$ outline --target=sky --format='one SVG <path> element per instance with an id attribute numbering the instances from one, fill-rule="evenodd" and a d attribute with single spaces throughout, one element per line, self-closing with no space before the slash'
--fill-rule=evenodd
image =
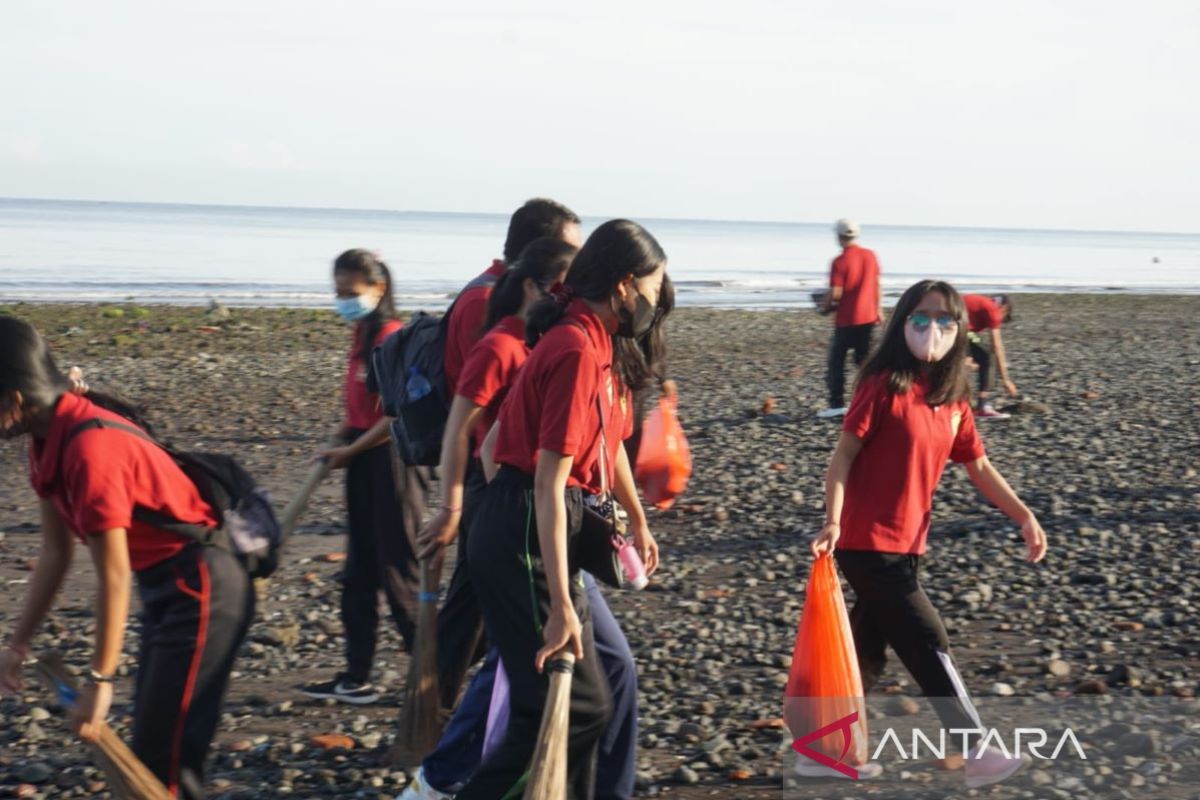
<path id="1" fill-rule="evenodd" d="M 0 21 L 0 196 L 451 211 L 505 212 L 532 195 L 552 195 L 586 215 L 823 222 L 846 215 L 870 223 L 1198 232 L 1200 221 L 1200 2 L 1106 0 L 1002 3 L 768 0 L 606 0 L 602 2 L 319 2 L 308 0 L 46 2 L 6 0 Z"/>

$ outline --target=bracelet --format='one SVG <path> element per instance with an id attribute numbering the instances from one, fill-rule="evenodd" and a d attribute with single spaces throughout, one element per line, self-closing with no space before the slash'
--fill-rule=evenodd
<path id="1" fill-rule="evenodd" d="M 113 675 L 106 676 L 94 669 L 90 669 L 88 676 L 90 684 L 115 684 L 115 676 Z"/>
<path id="2" fill-rule="evenodd" d="M 461 506 L 456 508 L 445 505 L 441 505 L 441 510 L 448 513 L 461 513 L 463 510 Z"/>

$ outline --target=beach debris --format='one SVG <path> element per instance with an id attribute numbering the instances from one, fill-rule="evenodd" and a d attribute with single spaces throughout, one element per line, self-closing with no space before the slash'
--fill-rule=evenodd
<path id="1" fill-rule="evenodd" d="M 211 300 L 206 313 L 211 318 L 221 320 L 227 320 L 231 318 L 232 314 L 229 309 L 215 298 Z"/>
<path id="2" fill-rule="evenodd" d="M 352 750 L 355 746 L 354 740 L 348 736 L 341 734 L 330 733 L 313 736 L 310 740 L 310 744 L 315 748 L 323 750 L 332 750 L 337 749 Z"/>
<path id="3" fill-rule="evenodd" d="M 339 563 L 345 561 L 347 557 L 347 554 L 343 552 L 331 552 L 320 557 L 321 560 L 327 563 Z"/>
<path id="4" fill-rule="evenodd" d="M 773 396 L 767 395 L 763 401 L 761 407 L 761 414 L 765 416 L 773 413 L 777 406 L 777 402 Z"/>

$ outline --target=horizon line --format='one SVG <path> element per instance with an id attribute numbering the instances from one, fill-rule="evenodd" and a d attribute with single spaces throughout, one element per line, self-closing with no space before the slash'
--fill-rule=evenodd
<path id="1" fill-rule="evenodd" d="M 103 200 L 72 198 L 0 196 L 0 202 L 66 203 L 125 206 L 168 206 L 201 209 L 222 209 L 333 212 L 409 215 L 448 215 L 468 217 L 509 217 L 512 212 L 480 211 L 460 211 L 292 205 L 126 200 Z M 942 229 L 972 231 L 1061 233 L 1102 233 L 1134 235 L 1198 236 L 1200 232 L 1149 230 L 1133 230 L 1070 228 L 1040 228 L 997 226 L 860 222 L 864 227 L 879 228 Z M 788 226 L 833 227 L 831 223 L 804 221 L 655 216 L 629 215 L 634 219 L 663 222 L 726 223 L 769 226 Z M 615 216 L 596 214 L 580 214 L 585 221 L 589 218 L 611 219 Z"/>

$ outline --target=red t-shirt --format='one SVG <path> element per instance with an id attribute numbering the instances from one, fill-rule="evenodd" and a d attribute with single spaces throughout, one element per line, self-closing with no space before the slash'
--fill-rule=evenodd
<path id="1" fill-rule="evenodd" d="M 863 380 L 857 388 L 842 427 L 865 442 L 852 465 L 846 485 L 838 549 L 915 554 L 924 554 L 930 522 L 933 496 L 948 459 L 957 462 L 971 462 L 985 455 L 969 402 L 963 400 L 944 406 L 931 406 L 925 401 L 926 387 L 918 382 L 903 396 L 891 393 L 886 372 Z"/>
<path id="2" fill-rule="evenodd" d="M 471 349 L 458 382 L 457 394 L 484 409 L 475 433 L 475 455 L 478 456 L 482 443 L 496 420 L 501 406 L 521 367 L 529 356 L 529 349 L 525 342 L 525 322 L 520 315 L 512 315 L 504 318 Z"/>
<path id="3" fill-rule="evenodd" d="M 81 539 L 116 528 L 126 529 L 131 568 L 140 572 L 180 552 L 189 540 L 133 519 L 135 506 L 158 511 L 185 523 L 213 527 L 219 523 L 213 509 L 202 499 L 195 485 L 163 449 L 126 431 L 104 428 L 84 430 L 63 444 L 68 434 L 79 424 L 97 418 L 126 425 L 133 423 L 82 398 L 68 393 L 59 400 L 45 440 L 33 439 L 30 450 L 30 474 L 32 486 L 41 498 L 53 501 L 72 532 Z"/>
<path id="4" fill-rule="evenodd" d="M 597 395 L 604 410 L 607 445 L 608 484 L 611 488 L 618 447 L 633 432 L 629 392 L 617 383 L 612 372 L 612 327 L 606 327 L 581 299 L 572 301 L 563 320 L 544 335 L 521 369 L 499 413 L 500 430 L 494 460 L 534 475 L 538 450 L 542 449 L 574 458 L 567 484 L 596 494 L 602 489 L 599 468 L 601 432 Z"/>
<path id="5" fill-rule="evenodd" d="M 344 382 L 345 420 L 346 426 L 353 429 L 364 430 L 371 428 L 382 416 L 380 397 L 367 391 L 368 362 L 360 357 L 360 333 L 362 324 L 360 321 L 354 330 L 353 345 L 348 358 L 348 364 Z M 402 324 L 397 320 L 386 320 L 382 326 L 373 346 L 378 345 L 389 336 L 402 328 Z"/>
<path id="6" fill-rule="evenodd" d="M 980 332 L 1000 328 L 1004 322 L 1004 312 L 990 297 L 979 295 L 964 295 L 963 299 L 968 317 L 969 332 Z"/>
<path id="7" fill-rule="evenodd" d="M 447 323 L 446 341 L 443 364 L 448 386 L 453 394 L 457 394 L 457 386 L 466 360 L 472 348 L 486 332 L 483 327 L 486 320 L 487 306 L 492 290 L 492 284 L 465 288 L 458 296 L 449 313 L 450 317 Z M 506 273 L 507 266 L 502 260 L 494 260 L 491 266 L 471 283 L 487 277 L 498 278 Z"/>
<path id="8" fill-rule="evenodd" d="M 853 244 L 846 247 L 843 253 L 832 261 L 830 283 L 831 287 L 841 287 L 842 294 L 836 309 L 835 323 L 837 327 L 871 324 L 879 321 L 879 267 L 875 254 L 870 250 Z"/>

